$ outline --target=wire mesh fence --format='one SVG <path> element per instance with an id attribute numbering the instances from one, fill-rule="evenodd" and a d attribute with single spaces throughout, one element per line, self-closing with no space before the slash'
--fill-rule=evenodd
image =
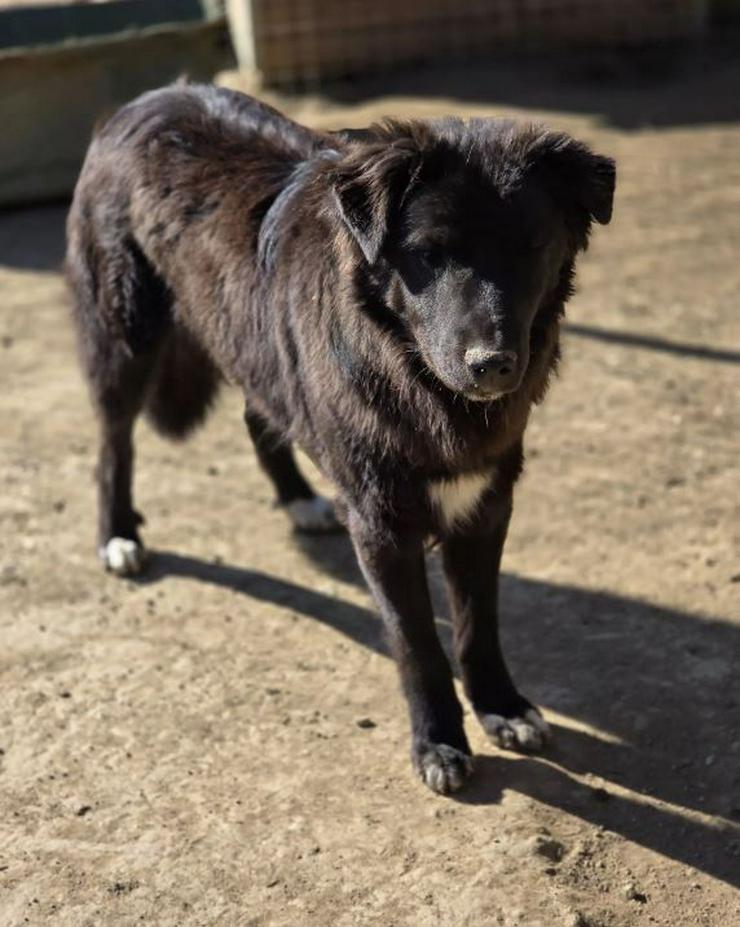
<path id="1" fill-rule="evenodd" d="M 232 0 L 232 6 L 249 7 L 245 17 L 250 35 L 245 37 L 250 46 L 248 66 L 257 70 L 267 82 L 282 83 L 319 82 L 327 78 L 383 70 L 437 58 L 480 56 L 498 48 L 528 48 L 570 44 L 611 45 L 670 40 L 700 33 L 707 15 L 704 0 Z"/>

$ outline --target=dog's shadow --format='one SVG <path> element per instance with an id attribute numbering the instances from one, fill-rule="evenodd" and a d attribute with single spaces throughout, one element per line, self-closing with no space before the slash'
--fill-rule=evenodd
<path id="1" fill-rule="evenodd" d="M 493 804 L 509 789 L 584 819 L 740 888 L 740 797 L 736 772 L 740 749 L 740 694 L 736 669 L 740 645 L 740 630 L 732 625 L 618 596 L 540 582 L 509 574 L 502 576 L 501 603 L 504 645 L 514 674 L 524 692 L 568 723 L 554 724 L 555 744 L 541 757 L 520 757 L 494 752 L 477 758 L 476 776 L 453 800 L 463 803 Z M 332 626 L 362 646 L 387 655 L 381 623 L 373 610 L 265 573 L 162 551 L 154 554 L 145 583 L 176 575 L 232 589 L 252 598 L 277 604 Z M 346 583 L 363 584 L 348 537 L 341 535 L 315 537 L 295 535 L 295 543 L 316 568 Z M 450 635 L 437 556 L 429 556 L 429 570 L 441 638 L 449 653 Z"/>

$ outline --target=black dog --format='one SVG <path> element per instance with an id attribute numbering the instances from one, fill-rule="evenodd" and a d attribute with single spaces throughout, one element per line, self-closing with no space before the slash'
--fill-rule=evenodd
<path id="1" fill-rule="evenodd" d="M 454 641 L 466 692 L 486 731 L 502 746 L 536 750 L 548 736 L 540 713 L 517 691 L 504 664 L 497 633 L 497 574 L 512 506 L 512 488 L 522 469 L 522 438 L 531 406 L 542 399 L 558 357 L 559 322 L 571 291 L 575 256 L 586 247 L 591 223 L 611 220 L 615 165 L 565 135 L 499 120 L 388 122 L 359 133 L 316 134 L 244 95 L 210 87 L 179 85 L 147 94 L 118 112 L 95 136 L 82 171 L 68 223 L 68 274 L 74 293 L 83 362 L 101 421 L 102 441 L 98 471 L 101 555 L 108 568 L 123 574 L 139 570 L 143 557 L 132 500 L 132 424 L 142 409 L 167 436 L 182 437 L 202 420 L 223 376 L 245 390 L 247 423 L 261 463 L 298 527 L 318 530 L 333 525 L 333 509 L 315 494 L 295 466 L 289 442 L 298 442 L 339 488 L 340 510 L 385 622 L 411 712 L 413 763 L 426 784 L 439 793 L 458 788 L 471 770 L 470 752 L 448 662 L 436 636 L 425 571 L 424 546 L 429 537 L 440 540 L 454 623 Z"/>

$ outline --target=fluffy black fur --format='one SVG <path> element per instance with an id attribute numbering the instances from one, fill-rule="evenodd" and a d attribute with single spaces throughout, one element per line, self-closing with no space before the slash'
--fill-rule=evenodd
<path id="1" fill-rule="evenodd" d="M 542 399 L 558 357 L 559 323 L 571 289 L 576 254 L 585 248 L 592 222 L 610 220 L 615 165 L 566 135 L 495 120 L 395 122 L 329 135 L 311 132 L 254 99 L 214 87 L 178 85 L 144 95 L 118 112 L 94 137 L 79 181 L 68 223 L 68 276 L 74 293 L 82 359 L 101 422 L 99 543 L 104 554 L 113 537 L 141 544 L 131 494 L 133 422 L 141 410 L 169 437 L 182 437 L 203 419 L 223 378 L 244 390 L 249 430 L 282 504 L 314 498 L 294 463 L 289 443 L 298 442 L 337 485 L 341 507 L 365 575 L 383 614 L 411 713 L 413 762 L 427 785 L 440 792 L 459 787 L 470 770 L 470 753 L 448 664 L 435 633 L 424 568 L 424 543 L 439 538 L 452 606 L 456 650 L 467 694 L 488 732 L 504 745 L 529 748 L 542 742 L 545 724 L 509 678 L 497 641 L 497 571 L 512 505 L 512 488 L 522 468 L 522 438 L 531 406 Z"/>

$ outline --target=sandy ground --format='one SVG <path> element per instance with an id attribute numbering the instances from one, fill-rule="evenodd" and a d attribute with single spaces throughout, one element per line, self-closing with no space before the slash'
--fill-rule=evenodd
<path id="1" fill-rule="evenodd" d="M 598 233 L 580 271 L 581 292 L 572 303 L 563 372 L 528 433 L 528 459 L 504 564 L 503 603 L 506 650 L 522 688 L 540 703 L 556 729 L 557 743 L 543 758 L 522 758 L 493 749 L 467 717 L 478 769 L 469 789 L 452 799 L 434 797 L 410 773 L 404 710 L 377 620 L 344 537 L 301 542 L 275 508 L 241 429 L 239 396 L 227 394 L 209 425 L 186 447 L 167 444 L 141 426 L 137 502 L 148 518 L 146 540 L 156 553 L 147 582 L 123 582 L 101 573 L 93 553 L 95 428 L 75 360 L 61 277 L 63 206 L 0 215 L 0 925 L 153 925 L 541 927 L 729 927 L 740 922 L 740 565 L 737 559 L 740 324 L 740 121 L 737 72 L 676 73 L 659 81 L 621 72 L 613 62 L 588 91 L 565 72 L 537 84 L 505 74 L 410 75 L 395 98 L 286 101 L 292 112 L 319 125 L 358 125 L 379 114 L 535 112 L 619 158 L 620 174 L 614 225 Z M 440 630 L 447 637 L 444 603 L 439 602 Z"/>

